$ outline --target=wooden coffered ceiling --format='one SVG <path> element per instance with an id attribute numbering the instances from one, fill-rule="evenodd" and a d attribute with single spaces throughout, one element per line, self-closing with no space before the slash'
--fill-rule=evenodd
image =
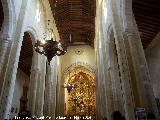
<path id="1" fill-rule="evenodd" d="M 133 10 L 135 17 L 138 28 L 138 29 L 140 33 L 141 38 L 144 49 L 147 48 L 147 47 L 155 37 L 156 36 L 159 31 L 160 33 L 160 0 L 133 0 Z"/>
<path id="2" fill-rule="evenodd" d="M 93 46 L 93 44 L 95 33 L 95 17 L 96 1 L 94 0 L 49 0 L 51 5 L 52 11 L 55 18 L 58 30 L 60 34 L 60 37 L 62 41 L 69 44 L 70 36 L 70 32 L 72 37 L 72 42 L 85 42 L 85 43 Z M 138 29 L 141 35 L 141 38 L 144 49 L 149 45 L 156 35 L 160 30 L 160 0 L 133 0 L 133 11 L 135 15 L 136 22 L 137 22 Z"/>
<path id="3" fill-rule="evenodd" d="M 93 46 L 93 44 L 95 33 L 95 16 L 96 4 L 96 0 L 49 0 L 50 2 L 51 7 L 53 15 L 55 19 L 58 30 L 60 35 L 60 39 L 63 41 L 61 42 L 65 42 L 65 44 L 69 45 L 74 42 L 84 42 L 89 45 Z M 72 39 L 71 39 L 72 41 L 70 43 L 70 35 Z"/>

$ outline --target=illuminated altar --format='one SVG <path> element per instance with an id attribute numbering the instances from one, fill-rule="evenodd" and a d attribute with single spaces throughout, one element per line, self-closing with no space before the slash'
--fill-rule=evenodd
<path id="1" fill-rule="evenodd" d="M 90 72 L 85 69 L 81 66 L 77 66 L 71 73 L 70 72 L 67 79 L 66 77 L 66 82 L 75 85 L 75 89 L 74 87 L 69 93 L 66 89 L 65 92 L 65 96 L 66 114 L 68 116 L 92 116 L 92 118 L 95 118 L 96 108 L 95 84 L 94 75 Z"/>

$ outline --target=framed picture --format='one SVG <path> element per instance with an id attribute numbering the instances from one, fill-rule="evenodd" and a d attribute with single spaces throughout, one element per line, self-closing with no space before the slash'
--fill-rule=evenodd
<path id="1" fill-rule="evenodd" d="M 145 108 L 144 108 L 138 107 L 140 108 L 135 108 L 135 112 L 136 120 L 147 120 L 147 118 Z"/>

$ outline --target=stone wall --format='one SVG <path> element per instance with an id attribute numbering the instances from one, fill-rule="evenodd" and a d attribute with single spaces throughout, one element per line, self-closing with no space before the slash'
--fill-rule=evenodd
<path id="1" fill-rule="evenodd" d="M 146 57 L 148 64 L 149 71 L 150 73 L 151 79 L 153 86 L 154 93 L 155 97 L 160 99 L 160 86 L 159 88 L 160 84 L 160 32 L 153 41 L 146 50 Z"/>
<path id="2" fill-rule="evenodd" d="M 68 47 L 67 53 L 63 56 L 62 57 L 62 64 L 63 62 L 62 67 L 62 71 L 67 67 L 74 63 L 79 62 L 86 63 L 95 68 L 96 64 L 95 60 L 95 56 L 94 49 L 91 47 L 87 45 L 78 45 L 80 46 L 75 45 L 77 46 L 72 46 Z"/>

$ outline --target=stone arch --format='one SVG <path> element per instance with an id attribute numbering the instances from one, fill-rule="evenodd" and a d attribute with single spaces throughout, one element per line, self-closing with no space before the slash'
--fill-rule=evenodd
<path id="1" fill-rule="evenodd" d="M 16 18 L 15 13 L 15 8 L 13 2 L 13 0 L 1 0 L 3 8 L 4 16 L 4 18 L 1 31 L 2 37 L 3 38 L 11 38 L 12 34 L 13 34 L 14 24 Z"/>
<path id="2" fill-rule="evenodd" d="M 39 69 L 39 64 L 38 59 L 41 57 L 37 56 L 39 55 L 35 53 L 34 50 L 34 45 L 37 39 L 38 41 L 40 39 L 40 35 L 37 29 L 36 29 L 32 26 L 26 26 L 23 32 L 23 37 L 25 32 L 29 33 L 30 37 L 31 37 L 33 49 L 33 53 L 32 62 L 31 68 L 35 67 L 34 64 L 36 64 L 37 65 L 37 69 Z M 36 60 L 35 63 L 33 63 L 34 61 L 33 61 L 36 57 L 37 61 Z"/>
<path id="3" fill-rule="evenodd" d="M 62 73 L 62 79 L 64 79 L 66 75 L 68 75 L 70 71 L 74 70 L 75 66 L 82 66 L 87 69 L 92 73 L 93 73 L 93 74 L 96 78 L 97 72 L 97 70 L 95 68 L 88 64 L 83 62 L 76 62 L 78 63 L 74 63 L 64 69 Z"/>
<path id="4" fill-rule="evenodd" d="M 34 27 L 28 26 L 27 26 L 24 31 L 23 33 L 28 32 L 30 35 L 32 42 L 33 45 L 34 43 L 34 42 L 40 38 L 36 30 L 37 29 L 32 28 Z"/>
<path id="5" fill-rule="evenodd" d="M 29 66 L 31 68 L 33 55 L 34 51 L 33 43 L 34 39 L 34 37 L 32 33 L 27 31 L 28 32 L 24 32 L 23 41 L 22 39 L 22 44 L 20 52 L 19 60 L 18 64 L 18 68 L 21 66 L 25 65 L 27 68 L 21 70 L 27 71 L 25 70 L 29 71 L 32 69 L 29 70 Z M 27 65 L 26 62 L 25 63 L 26 60 L 24 58 L 26 57 L 27 56 Z"/>

